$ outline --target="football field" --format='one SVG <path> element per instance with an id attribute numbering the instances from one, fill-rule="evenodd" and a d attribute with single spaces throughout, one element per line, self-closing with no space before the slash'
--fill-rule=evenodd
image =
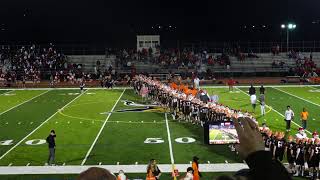
<path id="1" fill-rule="evenodd" d="M 150 105 L 151 108 L 146 108 L 149 104 L 143 103 L 141 98 L 134 94 L 133 90 L 129 88 L 108 90 L 102 89 L 89 89 L 82 93 L 77 89 L 2 90 L 0 90 L 0 166 L 42 166 L 47 162 L 48 148 L 45 140 L 51 129 L 55 130 L 57 135 L 56 142 L 56 164 L 65 166 L 96 165 L 146 165 L 150 159 L 157 159 L 159 164 L 189 164 L 193 156 L 199 156 L 201 164 L 230 163 L 242 163 L 239 157 L 226 145 L 204 145 L 203 140 L 203 129 L 199 126 L 172 120 L 171 114 L 165 114 L 164 109 Z M 267 107 L 265 116 L 260 116 L 260 106 L 256 107 L 255 116 L 260 123 L 265 122 L 274 131 L 285 131 L 285 124 L 283 115 L 287 105 L 290 105 L 296 114 L 291 134 L 295 134 L 301 124 L 299 115 L 303 107 L 307 108 L 310 115 L 307 129 L 308 135 L 320 127 L 320 88 L 309 86 L 275 86 L 266 88 L 266 101 Z M 219 95 L 219 102 L 237 109 L 252 111 L 248 94 L 248 87 L 236 87 L 233 92 L 229 92 L 227 87 L 204 87 L 210 95 Z"/>

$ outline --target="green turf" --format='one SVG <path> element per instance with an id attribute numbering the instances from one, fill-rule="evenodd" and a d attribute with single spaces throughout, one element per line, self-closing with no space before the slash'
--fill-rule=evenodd
<path id="1" fill-rule="evenodd" d="M 117 110 L 143 108 L 124 105 L 123 99 L 142 104 L 142 98 L 134 94 L 133 90 L 126 90 L 109 119 L 86 162 L 89 165 L 95 165 L 99 163 L 114 165 L 118 163 L 123 164 L 145 164 L 152 158 L 156 158 L 160 164 L 171 164 L 168 136 L 163 109 L 159 108 L 151 112 L 119 112 Z M 123 90 L 90 90 L 57 114 L 27 139 L 45 139 L 51 129 L 55 129 L 57 133 L 57 147 L 56 156 L 57 164 L 80 165 L 102 126 L 108 114 L 121 94 Z M 59 109 L 76 97 L 79 90 L 53 90 L 0 116 L 0 141 L 9 139 L 13 139 L 15 144 L 19 141 Z M 189 123 L 173 121 L 169 114 L 168 121 L 171 137 L 174 162 L 185 164 L 190 162 L 193 156 L 198 156 L 201 163 L 223 163 L 227 160 L 229 162 L 242 162 L 226 145 L 203 145 L 203 129 L 199 126 L 193 125 Z M 319 118 L 318 106 L 285 93 L 273 88 L 266 88 L 266 103 L 273 108 L 266 108 L 267 114 L 261 117 L 259 105 L 254 113 L 259 123 L 266 122 L 273 131 L 285 131 L 285 123 L 282 116 L 288 104 L 292 106 L 296 114 L 295 123 L 300 124 L 298 116 L 303 107 L 307 107 L 310 114 L 310 120 L 308 124 L 308 130 L 312 131 L 320 126 L 317 122 Z M 48 152 L 46 144 L 33 146 L 25 145 L 25 141 L 0 161 L 0 165 L 7 166 L 10 162 L 14 165 L 42 165 L 46 162 Z M 234 93 L 230 93 L 227 88 L 208 88 L 209 95 L 218 94 L 221 103 L 237 109 L 253 111 L 247 93 L 248 88 L 235 89 Z M 316 103 L 320 103 L 317 92 L 309 91 L 318 89 L 307 87 L 294 87 L 284 88 L 282 90 Z M 6 98 L 6 101 L 0 101 L 0 106 L 9 108 L 15 105 L 7 106 L 7 101 L 14 101 L 18 104 L 18 96 L 33 98 L 37 94 L 29 95 L 35 92 L 39 94 L 44 91 L 23 91 L 17 91 L 15 96 L 5 96 L 0 98 Z M 176 142 L 175 139 L 184 137 L 195 138 L 195 142 L 189 144 Z M 147 144 L 143 142 L 148 138 L 160 138 L 165 142 L 158 144 Z M 0 152 L 4 153 L 13 146 L 0 146 Z M 293 125 L 291 134 L 295 134 L 298 126 Z"/>
<path id="2" fill-rule="evenodd" d="M 102 132 L 87 161 L 86 164 L 97 164 L 100 162 L 103 164 L 117 164 L 118 161 L 121 164 L 134 164 L 137 162 L 140 164 L 146 164 L 152 158 L 156 158 L 162 163 L 170 163 L 166 127 L 164 121 L 164 115 L 161 113 L 141 112 L 133 112 L 113 113 L 110 117 L 106 126 Z M 137 100 L 137 96 L 133 95 L 133 90 L 127 90 L 121 99 L 122 100 L 129 100 L 133 101 Z M 159 144 L 145 144 L 144 141 L 148 138 L 162 138 L 166 142 Z M 116 111 L 123 108 L 128 110 L 128 107 L 124 106 L 122 101 L 119 101 L 116 107 Z"/>
<path id="3" fill-rule="evenodd" d="M 56 157 L 57 155 L 56 163 L 61 164 L 66 163 L 67 165 L 71 164 L 75 164 L 79 165 L 93 142 L 103 122 L 107 115 L 102 113 L 110 111 L 117 99 L 122 92 L 117 90 L 107 92 L 103 90 L 91 90 L 80 97 L 51 119 L 37 131 L 26 140 L 37 139 L 45 139 L 52 128 L 57 132 L 56 145 L 57 143 L 56 152 Z M 25 165 L 29 163 L 32 165 L 43 165 L 47 159 L 48 150 L 46 144 L 34 146 L 21 144 L 0 161 L 0 164 L 5 165 L 11 163 L 15 165 Z M 76 96 L 70 96 L 66 95 L 60 97 L 67 98 L 75 98 Z"/>
<path id="4" fill-rule="evenodd" d="M 302 111 L 303 107 L 307 107 L 310 116 L 309 118 L 307 130 L 312 131 L 316 130 L 319 126 L 318 120 L 312 120 L 313 118 L 318 119 L 319 115 L 319 107 L 315 105 L 285 93 L 280 91 L 273 88 L 267 88 L 267 96 L 266 94 L 267 103 L 270 105 L 279 112 L 283 114 L 285 112 L 287 105 L 290 105 L 295 114 L 294 122 L 295 122 L 300 125 L 301 125 L 300 116 L 300 112 Z M 302 91 L 307 94 L 308 90 L 297 88 L 290 88 L 293 90 L 297 92 Z M 292 129 L 296 132 L 297 132 L 297 126 L 293 125 Z"/>
<path id="5" fill-rule="evenodd" d="M 253 112 L 253 109 L 250 103 L 250 99 L 246 92 L 249 88 L 245 88 L 235 89 L 234 92 L 229 92 L 228 88 L 212 88 L 207 90 L 211 96 L 212 95 L 214 94 L 219 96 L 219 103 L 229 106 L 235 109 L 237 109 L 243 111 Z M 260 125 L 264 122 L 266 122 L 271 129 L 277 131 L 285 131 L 285 123 L 282 116 L 280 115 L 275 111 L 268 107 L 266 107 L 266 114 L 265 116 L 261 116 L 260 110 L 260 106 L 258 103 L 255 112 L 253 113 Z M 269 104 L 268 98 L 266 102 L 268 106 Z M 266 96 L 266 98 L 270 97 Z"/>
<path id="6" fill-rule="evenodd" d="M 2 141 L 7 140 L 13 140 L 13 145 L 17 143 L 37 127 L 54 113 L 61 107 L 66 104 L 74 98 L 74 96 L 60 96 L 59 94 L 63 93 L 74 92 L 73 90 L 68 90 L 64 91 L 51 91 L 28 102 L 20 106 L 15 108 L 8 112 L 0 116 L 0 138 Z M 11 146 L 0 146 L 0 153 L 1 155 L 11 148 Z M 26 91 L 27 95 L 32 91 Z M 0 159 L 0 163 L 4 162 Z"/>
<path id="7" fill-rule="evenodd" d="M 8 90 L 0 90 L 0 95 L 4 94 L 5 93 L 10 91 Z"/>
<path id="8" fill-rule="evenodd" d="M 43 90 L 38 90 L 22 91 L 18 90 L 14 91 L 2 90 L 0 92 L 0 113 L 5 111 L 17 105 L 29 100 L 30 99 L 42 93 L 47 92 Z"/>

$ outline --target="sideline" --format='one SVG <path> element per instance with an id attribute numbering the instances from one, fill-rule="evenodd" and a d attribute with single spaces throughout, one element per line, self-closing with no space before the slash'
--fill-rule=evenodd
<path id="1" fill-rule="evenodd" d="M 83 171 L 91 167 L 99 167 L 107 169 L 113 173 L 117 173 L 122 170 L 127 173 L 146 173 L 147 164 L 143 164 L 141 165 L 113 165 L 79 166 L 12 166 L 0 167 L 0 175 L 11 175 L 34 174 L 78 174 Z M 199 164 L 199 169 L 203 172 L 235 172 L 249 167 L 243 163 L 221 163 L 219 164 Z M 172 164 L 158 164 L 158 165 L 162 172 L 168 173 L 172 173 Z M 175 164 L 175 168 L 179 170 L 180 173 L 185 172 L 187 168 L 191 166 L 191 164 Z"/>

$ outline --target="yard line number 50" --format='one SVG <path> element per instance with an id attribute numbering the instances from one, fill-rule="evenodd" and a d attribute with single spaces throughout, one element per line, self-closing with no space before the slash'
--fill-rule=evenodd
<path id="1" fill-rule="evenodd" d="M 175 142 L 182 144 L 187 144 L 194 143 L 196 140 L 194 138 L 188 137 L 180 137 L 175 139 Z M 34 140 L 29 140 L 24 143 L 27 145 L 28 145 L 32 146 L 46 144 L 46 140 L 42 139 L 32 139 Z M 160 144 L 166 142 L 161 138 L 145 138 L 147 139 L 143 142 L 146 144 Z M 0 141 L 0 146 L 9 146 L 14 144 L 14 140 L 3 140 L 5 141 Z"/>

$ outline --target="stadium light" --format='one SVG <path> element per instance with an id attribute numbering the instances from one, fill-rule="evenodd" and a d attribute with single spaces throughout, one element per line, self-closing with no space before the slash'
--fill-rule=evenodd
<path id="1" fill-rule="evenodd" d="M 289 31 L 292 30 L 296 29 L 297 25 L 293 23 L 288 23 L 287 25 L 283 24 L 281 25 L 281 29 L 286 29 L 287 31 L 287 53 L 289 50 Z"/>

